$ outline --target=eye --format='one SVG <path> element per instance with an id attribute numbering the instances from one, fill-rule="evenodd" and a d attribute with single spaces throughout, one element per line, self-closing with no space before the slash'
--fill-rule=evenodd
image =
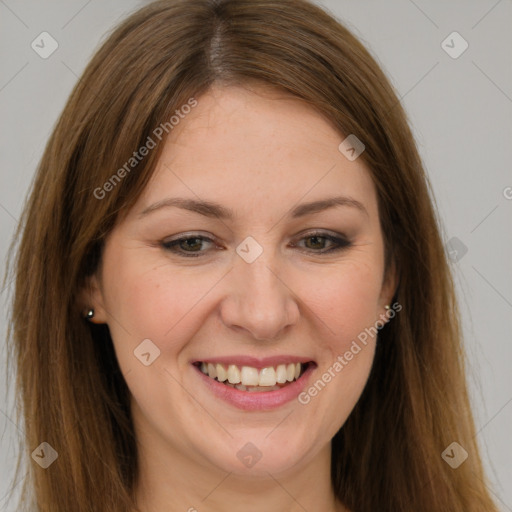
<path id="1" fill-rule="evenodd" d="M 198 257 L 200 254 L 206 252 L 201 250 L 201 248 L 205 242 L 213 244 L 214 242 L 210 238 L 198 235 L 194 235 L 180 238 L 166 242 L 162 242 L 162 246 L 169 251 L 185 257 Z"/>
<path id="2" fill-rule="evenodd" d="M 200 235 L 194 235 L 192 236 L 185 236 L 169 241 L 162 241 L 161 244 L 164 249 L 183 257 L 199 257 L 208 250 L 203 247 L 208 244 L 211 246 L 216 243 L 210 238 Z M 350 247 L 352 243 L 342 237 L 329 234 L 325 232 L 314 232 L 308 234 L 299 240 L 299 242 L 305 241 L 305 251 L 320 254 L 330 253 Z M 292 246 L 303 247 L 299 244 L 292 244 Z"/>
<path id="3" fill-rule="evenodd" d="M 300 239 L 300 242 L 305 241 L 305 245 L 307 250 L 321 254 L 331 253 L 337 251 L 347 248 L 351 245 L 351 242 L 342 237 L 336 236 L 323 232 L 312 232 Z M 330 244 L 330 246 L 328 245 L 326 250 L 326 244 Z"/>

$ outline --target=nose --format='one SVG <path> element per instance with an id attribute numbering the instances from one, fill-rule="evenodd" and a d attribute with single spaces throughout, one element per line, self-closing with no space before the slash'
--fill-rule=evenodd
<path id="1" fill-rule="evenodd" d="M 240 259 L 235 263 L 235 267 L 228 275 L 228 289 L 220 308 L 221 319 L 228 328 L 247 332 L 253 339 L 262 340 L 272 340 L 280 337 L 286 329 L 298 322 L 300 315 L 298 300 L 290 286 L 282 277 L 274 261 L 269 258 L 264 257 L 265 252 L 251 264 Z"/>

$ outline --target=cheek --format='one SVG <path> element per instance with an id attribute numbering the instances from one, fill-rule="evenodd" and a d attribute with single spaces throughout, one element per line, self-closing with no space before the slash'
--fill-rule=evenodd
<path id="1" fill-rule="evenodd" d="M 223 273 L 212 269 L 201 272 L 192 268 L 179 267 L 166 262 L 156 264 L 147 257 L 138 258 L 133 254 L 120 259 L 110 258 L 110 265 L 105 265 L 104 278 L 106 293 L 105 305 L 112 318 L 109 324 L 116 349 L 125 348 L 130 352 L 145 339 L 151 339 L 164 353 L 180 351 L 180 345 L 185 344 L 187 339 L 192 337 L 195 330 L 203 324 L 197 321 L 197 316 L 208 302 L 208 293 L 222 277 Z"/>
<path id="2" fill-rule="evenodd" d="M 344 422 L 357 402 L 367 380 L 373 361 L 375 346 L 375 331 L 371 330 L 375 323 L 375 315 L 381 288 L 381 278 L 379 264 L 361 260 L 345 261 L 337 270 L 326 272 L 324 277 L 320 272 L 304 281 L 305 289 L 313 290 L 306 295 L 308 305 L 320 321 L 315 324 L 320 330 L 312 334 L 320 348 L 321 358 L 316 379 L 304 392 L 301 403 L 308 403 L 312 411 L 330 422 L 329 433 L 333 435 Z"/>
<path id="3" fill-rule="evenodd" d="M 323 431 L 327 439 L 331 439 L 347 419 L 360 397 L 366 383 L 373 362 L 375 347 L 375 338 L 371 328 L 375 322 L 375 315 L 380 289 L 380 276 L 378 266 L 358 262 L 346 263 L 336 272 L 331 272 L 322 279 L 318 273 L 314 279 L 316 285 L 308 295 L 308 304 L 315 316 L 321 319 L 314 324 L 320 330 L 312 334 L 319 348 L 320 359 L 316 376 L 299 396 L 299 402 L 318 429 Z M 312 285 L 312 276 L 304 285 Z"/>
<path id="4" fill-rule="evenodd" d="M 309 307 L 323 322 L 326 335 L 338 349 L 342 349 L 363 330 L 374 323 L 379 297 L 381 276 L 377 265 L 361 262 L 345 262 L 336 269 L 331 269 L 323 274 L 319 272 L 304 279 L 304 296 Z"/>

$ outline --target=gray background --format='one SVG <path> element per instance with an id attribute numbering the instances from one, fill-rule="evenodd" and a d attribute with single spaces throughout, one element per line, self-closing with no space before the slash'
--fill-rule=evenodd
<path id="1" fill-rule="evenodd" d="M 347 25 L 364 43 L 391 79 L 408 114 L 433 187 L 442 223 L 443 236 L 451 253 L 462 313 L 469 363 L 469 384 L 475 412 L 479 441 L 494 495 L 503 511 L 512 511 L 512 445 L 510 438 L 512 419 L 512 380 L 509 366 L 512 360 L 512 176 L 511 165 L 512 149 L 512 0 L 453 1 L 397 0 L 385 2 L 366 0 L 326 0 L 321 3 Z M 24 199 L 46 142 L 71 90 L 91 56 L 108 31 L 130 12 L 145 3 L 132 0 L 86 0 L 58 1 L 0 0 L 0 115 L 1 123 L 0 152 L 0 251 L 3 261 L 21 211 Z M 15 510 L 5 500 L 14 468 L 17 435 L 22 431 L 16 424 L 12 395 L 6 393 L 4 372 L 7 290 L 2 290 L 0 409 L 0 510 Z M 31 48 L 31 44 L 42 31 L 50 33 L 60 46 L 49 58 L 43 59 Z M 457 59 L 448 55 L 441 44 L 454 30 L 470 45 Z M 461 49 L 461 41 L 449 39 L 446 44 L 453 46 L 452 52 Z"/>

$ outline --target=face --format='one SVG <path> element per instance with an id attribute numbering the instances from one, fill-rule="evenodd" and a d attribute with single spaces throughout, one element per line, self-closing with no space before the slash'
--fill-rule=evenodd
<path id="1" fill-rule="evenodd" d="M 96 311 L 95 321 L 109 326 L 119 364 L 132 395 L 132 411 L 140 447 L 205 466 L 243 475 L 284 474 L 328 453 L 331 439 L 344 423 L 361 394 L 372 366 L 376 337 L 361 334 L 381 320 L 394 291 L 394 276 L 384 275 L 384 249 L 374 185 L 362 159 L 348 160 L 337 147 L 344 138 L 318 113 L 295 98 L 276 91 L 233 87 L 211 88 L 172 130 L 151 180 L 138 201 L 107 237 L 101 265 L 93 281 L 92 304 Z"/>

